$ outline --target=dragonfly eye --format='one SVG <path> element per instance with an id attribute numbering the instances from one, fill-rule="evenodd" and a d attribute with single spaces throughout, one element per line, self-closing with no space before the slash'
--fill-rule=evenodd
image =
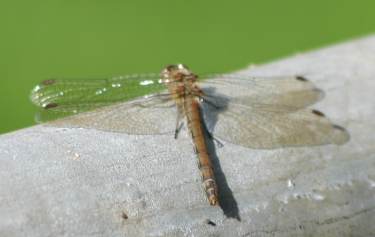
<path id="1" fill-rule="evenodd" d="M 172 64 L 167 66 L 166 66 L 165 70 L 171 72 L 179 69 L 179 66 L 177 65 Z"/>
<path id="2" fill-rule="evenodd" d="M 186 65 L 182 64 L 179 64 L 177 65 L 178 69 L 182 70 L 186 70 L 189 71 L 189 69 Z"/>
<path id="3" fill-rule="evenodd" d="M 182 80 L 185 76 L 189 76 L 194 75 L 188 68 L 186 65 L 182 64 L 173 64 L 165 67 L 165 69 L 161 72 L 161 76 L 164 78 L 172 78 L 176 80 Z"/>
<path id="4" fill-rule="evenodd" d="M 174 74 L 177 70 L 178 72 L 178 66 L 173 64 L 169 65 L 168 65 L 162 70 L 161 75 L 162 78 L 171 78 L 173 73 Z"/>

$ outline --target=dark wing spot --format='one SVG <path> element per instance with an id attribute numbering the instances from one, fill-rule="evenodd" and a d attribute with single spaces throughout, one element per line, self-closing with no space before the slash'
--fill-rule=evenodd
<path id="1" fill-rule="evenodd" d="M 57 81 L 54 79 L 50 79 L 42 81 L 42 84 L 45 85 L 51 85 L 55 83 Z"/>
<path id="2" fill-rule="evenodd" d="M 324 113 L 323 113 L 320 111 L 316 110 L 312 110 L 312 113 L 316 115 L 321 117 L 325 117 Z"/>
<path id="3" fill-rule="evenodd" d="M 123 211 L 121 217 L 125 220 L 129 219 L 128 218 L 128 215 L 124 212 Z"/>
<path id="4" fill-rule="evenodd" d="M 300 81 L 308 81 L 305 77 L 301 76 L 296 76 L 296 79 Z"/>
<path id="5" fill-rule="evenodd" d="M 217 226 L 215 225 L 217 224 L 212 221 L 208 219 L 207 221 L 206 219 L 206 222 L 207 224 L 213 226 Z"/>
<path id="6" fill-rule="evenodd" d="M 48 109 L 57 107 L 59 105 L 56 103 L 50 103 L 42 107 L 45 109 Z"/>

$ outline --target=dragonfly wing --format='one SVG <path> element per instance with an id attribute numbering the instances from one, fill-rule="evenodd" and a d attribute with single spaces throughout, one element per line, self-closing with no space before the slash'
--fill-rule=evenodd
<path id="1" fill-rule="evenodd" d="M 134 74 L 134 75 L 114 77 L 106 79 L 54 79 L 46 80 L 36 86 L 32 91 L 30 97 L 32 102 L 41 110 L 37 117 L 37 122 L 42 122 L 82 112 L 91 110 L 118 102 L 136 98 L 141 95 L 145 95 L 159 91 L 165 88 L 158 75 L 154 74 Z"/>
<path id="2" fill-rule="evenodd" d="M 280 106 L 287 107 L 291 110 L 297 110 L 313 104 L 323 98 L 324 92 L 315 87 L 313 83 L 304 78 L 299 76 L 283 77 L 256 78 L 252 77 L 243 78 L 239 76 L 217 76 L 217 78 L 204 81 L 205 82 L 200 83 L 203 91 L 206 95 L 210 96 L 226 98 L 233 103 L 251 106 L 262 103 L 272 105 L 275 107 Z"/>
<path id="3" fill-rule="evenodd" d="M 203 118 L 209 131 L 219 138 L 229 142 L 251 148 L 266 149 L 294 146 L 321 145 L 326 144 L 342 144 L 349 140 L 349 135 L 345 129 L 339 126 L 332 124 L 321 112 L 307 109 L 297 110 L 292 111 L 287 107 L 284 108 L 279 106 L 277 108 L 263 104 L 262 106 L 252 107 L 228 102 L 225 107 L 217 108 L 208 103 L 202 103 Z"/>
<path id="4" fill-rule="evenodd" d="M 128 103 L 123 102 L 141 95 L 149 95 L 165 89 L 165 82 L 160 79 L 159 75 L 155 74 L 136 74 L 132 75 L 122 76 L 105 79 L 53 79 L 44 81 L 34 88 L 31 93 L 31 101 L 41 109 L 37 116 L 37 122 L 43 122 L 63 117 L 67 117 L 50 122 L 51 125 L 57 126 L 91 128 L 114 132 L 123 132 L 131 134 L 152 134 L 169 132 L 173 130 L 173 125 L 175 122 L 176 110 L 173 106 L 174 102 L 169 99 L 169 95 L 164 93 L 155 94 L 145 98 L 136 99 Z"/>
<path id="5" fill-rule="evenodd" d="M 157 134 L 172 133 L 174 130 L 174 125 L 176 121 L 177 110 L 173 100 L 165 100 L 165 97 L 156 97 L 150 98 L 142 98 L 128 102 L 124 102 L 100 108 L 95 110 L 82 113 L 72 116 L 53 121 L 48 124 L 55 126 L 68 127 L 91 128 L 106 131 L 134 134 L 143 134 L 141 135 Z"/>

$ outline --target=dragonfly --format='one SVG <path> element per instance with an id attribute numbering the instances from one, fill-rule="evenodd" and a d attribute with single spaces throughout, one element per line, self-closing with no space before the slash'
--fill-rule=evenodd
<path id="1" fill-rule="evenodd" d="M 203 77 L 207 80 L 198 80 L 198 76 L 183 64 L 167 65 L 159 74 L 138 74 L 102 79 L 48 79 L 39 84 L 31 91 L 31 101 L 40 108 L 35 120 L 42 122 L 48 121 L 56 126 L 90 128 L 107 131 L 146 135 L 153 134 L 174 134 L 176 139 L 179 132 L 185 124 L 190 133 L 198 161 L 204 191 L 210 205 L 214 206 L 219 204 L 217 183 L 215 179 L 213 164 L 207 148 L 207 139 L 211 138 L 255 149 L 271 149 L 298 146 L 311 146 L 329 144 L 341 145 L 349 140 L 349 134 L 346 129 L 333 123 L 321 112 L 308 107 L 323 98 L 324 93 L 303 76 L 258 77 L 226 75 L 214 75 Z"/>

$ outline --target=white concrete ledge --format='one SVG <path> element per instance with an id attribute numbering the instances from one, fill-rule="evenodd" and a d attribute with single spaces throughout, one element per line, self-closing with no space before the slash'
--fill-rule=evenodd
<path id="1" fill-rule="evenodd" d="M 211 236 L 375 236 L 375 36 L 300 55 L 262 66 L 249 68 L 242 71 L 248 75 L 304 75 L 326 92 L 326 97 L 313 107 L 323 111 L 336 123 L 348 128 L 352 140 L 341 146 L 330 145 L 324 146 L 267 150 L 253 150 L 231 144 L 216 149 L 216 168 L 220 187 L 222 208 L 209 206 L 203 193 L 195 156 L 188 136 L 181 136 L 177 141 L 171 136 L 135 136 L 105 132 L 89 129 L 57 128 L 40 125 L 0 136 L 0 236 Z"/>

